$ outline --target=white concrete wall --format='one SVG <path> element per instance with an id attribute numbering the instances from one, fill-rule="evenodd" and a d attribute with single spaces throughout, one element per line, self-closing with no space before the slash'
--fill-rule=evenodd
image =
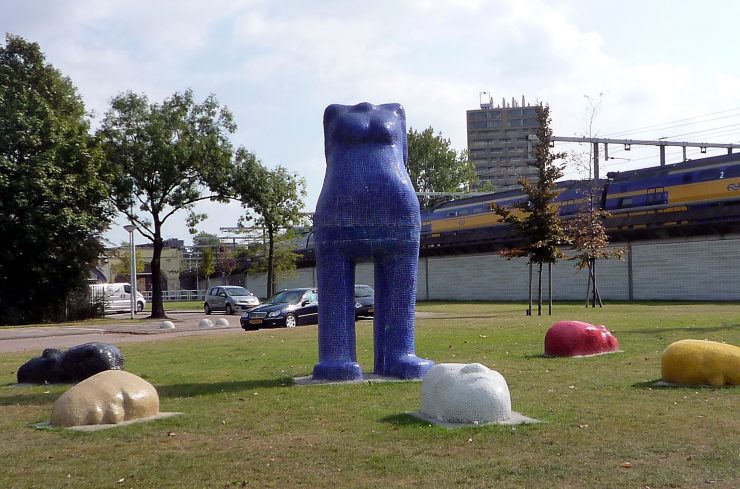
<path id="1" fill-rule="evenodd" d="M 682 238 L 638 242 L 619 246 L 626 251 L 624 260 L 610 259 L 597 262 L 597 284 L 603 300 L 740 300 L 740 235 L 729 235 L 724 237 L 698 238 Z M 443 257 L 425 257 L 420 259 L 418 272 L 417 300 L 527 300 L 528 267 L 526 259 L 507 260 L 496 254 L 475 254 Z M 588 277 L 587 269 L 576 273 L 572 261 L 563 260 L 553 266 L 553 300 L 585 300 Z M 293 276 L 278 279 L 278 288 L 317 286 L 314 267 L 298 270 Z M 356 284 L 374 285 L 374 272 L 372 263 L 359 263 L 355 272 Z M 263 297 L 265 293 L 266 275 L 248 275 L 245 285 L 257 295 Z M 547 265 L 543 269 L 543 298 L 547 297 Z M 537 269 L 535 265 L 533 277 L 533 292 L 536 298 Z"/>

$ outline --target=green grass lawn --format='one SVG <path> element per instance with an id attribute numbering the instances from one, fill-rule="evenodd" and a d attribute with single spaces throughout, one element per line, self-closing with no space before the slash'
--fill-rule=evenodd
<path id="1" fill-rule="evenodd" d="M 586 309 L 580 304 L 556 304 L 553 316 L 525 317 L 523 304 L 495 303 L 422 303 L 417 309 L 448 315 L 417 320 L 416 352 L 437 362 L 480 362 L 502 373 L 510 386 L 513 409 L 546 423 L 516 427 L 490 426 L 449 430 L 417 421 L 405 414 L 420 407 L 420 382 L 309 386 L 291 386 L 291 377 L 308 375 L 317 359 L 316 326 L 230 335 L 186 338 L 158 342 L 122 344 L 127 370 L 149 380 L 159 391 L 162 411 L 181 411 L 183 416 L 93 433 L 32 429 L 30 424 L 48 420 L 54 400 L 69 386 L 14 387 L 16 368 L 30 357 L 29 353 L 0 354 L 0 488 L 112 487 L 159 488 L 309 487 L 372 488 L 547 488 L 740 488 L 740 391 L 738 387 L 717 389 L 700 387 L 656 388 L 649 383 L 660 378 L 660 356 L 666 345 L 683 338 L 710 339 L 740 345 L 740 304 L 613 303 L 602 309 Z M 622 353 L 579 359 L 543 359 L 543 336 L 553 321 L 575 319 L 606 325 L 619 339 Z M 357 323 L 358 359 L 367 372 L 372 370 L 372 321 Z"/>

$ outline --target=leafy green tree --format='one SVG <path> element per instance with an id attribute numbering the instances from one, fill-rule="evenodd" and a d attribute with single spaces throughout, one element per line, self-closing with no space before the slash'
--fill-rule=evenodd
<path id="1" fill-rule="evenodd" d="M 252 209 L 254 216 L 249 212 L 241 219 L 241 223 L 253 219 L 256 225 L 265 227 L 267 237 L 267 297 L 275 293 L 275 242 L 279 234 L 303 223 L 304 219 L 302 212 L 304 205 L 303 200 L 306 195 L 305 180 L 281 166 L 271 169 L 265 168 L 255 156 L 242 148 L 236 151 L 236 159 L 239 169 L 232 183 L 235 197 L 242 202 L 243 207 Z"/>
<path id="2" fill-rule="evenodd" d="M 207 280 L 207 287 L 210 288 L 210 277 L 215 273 L 216 269 L 216 265 L 215 254 L 213 248 L 207 247 L 209 248 L 203 248 L 202 253 L 202 260 L 201 264 L 200 269 Z"/>
<path id="3" fill-rule="evenodd" d="M 408 154 L 407 169 L 413 185 L 416 192 L 457 192 L 468 193 L 481 186 L 478 178 L 474 164 L 469 160 L 466 149 L 459 152 L 451 148 L 451 141 L 443 137 L 441 133 L 434 135 L 434 128 L 430 127 L 418 133 L 413 128 L 409 128 L 407 136 L 408 146 Z M 447 198 L 419 196 L 421 207 L 427 207 Z M 484 191 L 493 190 L 489 182 L 479 190 Z"/>
<path id="4" fill-rule="evenodd" d="M 512 225 L 514 234 L 522 240 L 518 247 L 505 249 L 502 253 L 506 258 L 528 257 L 530 265 L 529 293 L 530 297 L 528 315 L 532 315 L 532 306 L 531 302 L 532 264 L 538 264 L 538 315 L 542 315 L 542 265 L 547 262 L 550 273 L 552 265 L 565 255 L 560 248 L 568 242 L 568 237 L 553 202 L 559 193 L 554 183 L 563 176 L 563 167 L 555 162 L 566 157 L 566 153 L 554 153 L 550 151 L 550 142 L 551 136 L 549 106 L 541 104 L 536 108 L 539 125 L 537 132 L 538 142 L 534 150 L 533 160 L 529 165 L 535 167 L 538 173 L 537 181 L 531 182 L 525 178 L 520 178 L 518 182 L 529 199 L 507 209 L 493 203 L 492 209 L 502 217 L 504 221 Z M 552 289 L 550 280 L 549 295 L 550 299 L 549 312 L 552 315 Z"/>
<path id="5" fill-rule="evenodd" d="M 273 250 L 273 277 L 286 279 L 294 274 L 297 269 L 297 262 L 300 257 L 295 251 L 295 233 L 291 232 L 283 232 L 275 235 Z M 249 271 L 255 273 L 269 273 L 269 260 L 263 257 L 269 256 L 269 250 L 258 247 L 254 247 L 249 249 L 249 256 L 251 263 Z M 277 278 L 273 282 L 277 283 Z"/>
<path id="6" fill-rule="evenodd" d="M 227 200 L 227 184 L 233 170 L 232 162 L 233 148 L 227 136 L 236 129 L 231 112 L 220 106 L 212 94 L 199 104 L 195 102 L 192 91 L 188 90 L 183 93 L 175 93 L 160 104 L 150 103 L 145 95 L 126 92 L 112 99 L 110 109 L 105 115 L 98 134 L 106 153 L 109 171 L 113 177 L 112 194 L 116 208 L 137 225 L 139 232 L 153 243 L 151 271 L 153 277 L 159 277 L 163 245 L 162 228 L 166 221 L 178 211 L 188 211 L 188 224 L 192 229 L 207 216 L 193 212 L 194 205 L 199 201 L 207 199 L 222 201 Z M 160 280 L 153 280 L 152 301 L 152 318 L 165 318 Z M 203 195 L 206 189 L 210 190 L 210 195 Z"/>
<path id="7" fill-rule="evenodd" d="M 0 324 L 16 324 L 63 319 L 68 298 L 85 287 L 85 280 L 102 252 L 102 234 L 108 227 L 113 215 L 108 199 L 107 184 L 101 176 L 102 154 L 90 135 L 84 106 L 72 82 L 46 61 L 39 45 L 8 34 L 5 46 L 0 46 L 0 236 Z"/>
<path id="8" fill-rule="evenodd" d="M 129 244 L 125 242 L 113 253 L 117 260 L 111 268 L 111 274 L 115 277 L 123 277 L 131 283 L 133 283 L 131 278 L 130 253 Z M 135 250 L 136 270 L 137 274 L 143 272 L 145 268 L 145 266 L 140 249 Z"/>

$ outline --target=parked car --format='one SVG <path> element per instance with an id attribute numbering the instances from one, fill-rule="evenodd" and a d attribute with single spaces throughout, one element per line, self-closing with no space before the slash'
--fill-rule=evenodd
<path id="1" fill-rule="evenodd" d="M 261 305 L 243 314 L 240 320 L 241 327 L 246 330 L 254 330 L 271 327 L 283 327 L 292 328 L 300 324 L 310 324 L 318 322 L 318 295 L 315 288 L 295 288 L 283 290 L 267 300 Z"/>
<path id="2" fill-rule="evenodd" d="M 214 311 L 223 311 L 231 316 L 234 312 L 238 312 L 250 310 L 260 304 L 259 299 L 254 294 L 244 287 L 238 286 L 215 286 L 208 289 L 205 296 L 204 306 L 204 311 L 207 315 Z"/>
<path id="3" fill-rule="evenodd" d="M 367 285 L 355 285 L 354 297 L 355 301 L 355 317 L 356 319 L 363 316 L 374 316 L 374 289 Z"/>
<path id="4" fill-rule="evenodd" d="M 131 312 L 131 296 L 132 288 L 129 283 L 114 283 L 112 284 L 90 284 L 90 294 L 92 303 L 101 303 L 105 313 L 118 312 Z M 138 291 L 136 291 L 135 307 L 137 312 L 143 311 L 146 301 L 143 295 Z"/>

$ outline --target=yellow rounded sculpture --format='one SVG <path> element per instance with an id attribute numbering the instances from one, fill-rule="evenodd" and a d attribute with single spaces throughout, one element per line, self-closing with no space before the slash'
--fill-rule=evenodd
<path id="1" fill-rule="evenodd" d="M 662 355 L 661 363 L 662 381 L 686 385 L 697 385 L 708 384 L 715 387 L 726 385 L 740 385 L 740 347 L 712 341 L 687 339 L 675 342 L 668 346 Z"/>
<path id="2" fill-rule="evenodd" d="M 54 426 L 76 426 L 110 424 L 117 424 L 122 422 L 155 416 L 159 413 L 159 400 L 157 391 L 150 383 L 135 375 L 122 370 L 107 370 L 92 376 L 72 387 L 59 397 L 53 406 L 50 424 Z"/>

